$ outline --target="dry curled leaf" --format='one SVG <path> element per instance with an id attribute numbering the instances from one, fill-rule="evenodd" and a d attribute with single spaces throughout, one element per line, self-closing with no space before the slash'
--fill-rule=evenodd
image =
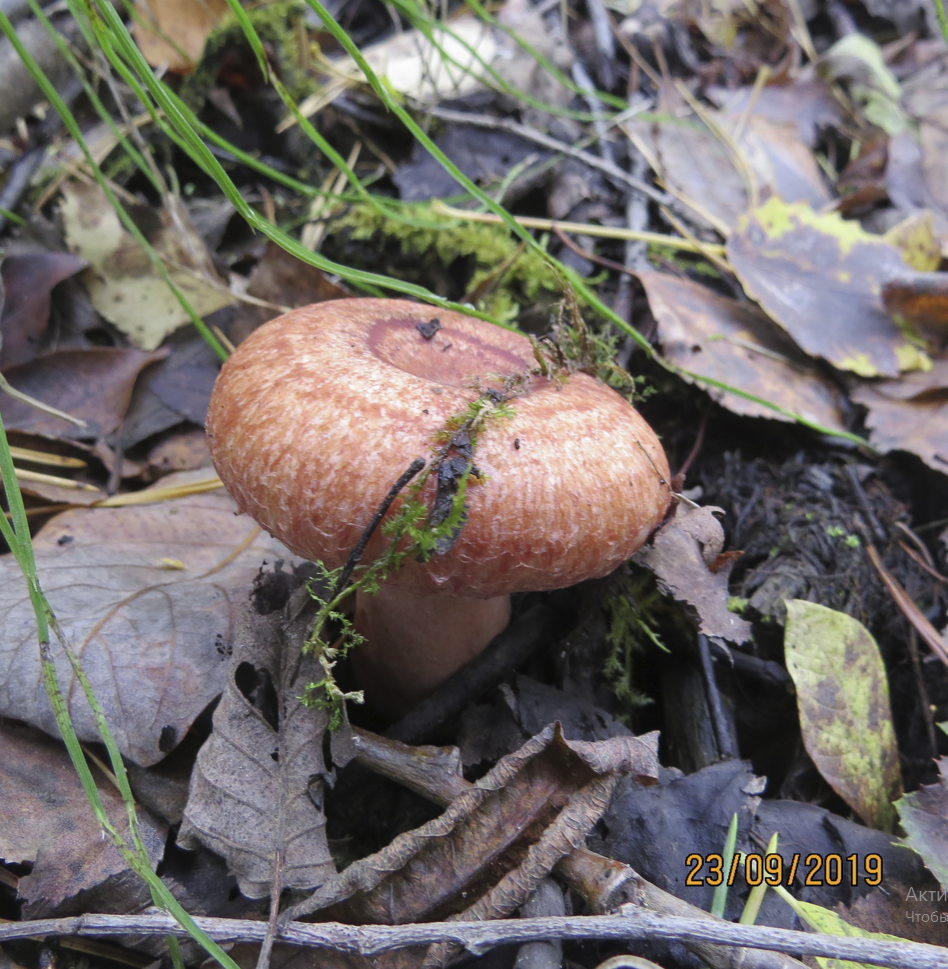
<path id="1" fill-rule="evenodd" d="M 0 855 L 0 859 L 12 864 L 33 863 L 31 874 L 19 878 L 18 894 L 27 904 L 27 917 L 40 918 L 80 892 L 100 886 L 109 879 L 137 879 L 115 847 L 102 834 L 74 768 L 62 744 L 28 727 L 0 723 Z M 126 807 L 115 788 L 99 776 L 99 793 L 109 820 L 124 838 L 129 838 Z M 142 838 L 154 866 L 163 855 L 166 830 L 145 812 L 138 812 Z"/>
<path id="2" fill-rule="evenodd" d="M 750 624 L 728 610 L 728 578 L 737 558 L 721 556 L 724 538 L 723 529 L 713 514 L 723 514 L 723 509 L 711 507 L 694 508 L 678 503 L 674 517 L 663 526 L 650 543 L 635 556 L 635 561 L 654 572 L 661 591 L 688 605 L 696 615 L 701 632 L 708 636 L 722 638 L 737 644 L 747 641 L 752 633 Z"/>
<path id="3" fill-rule="evenodd" d="M 645 289 L 665 356 L 686 372 L 728 384 L 824 426 L 844 431 L 840 393 L 756 305 L 728 299 L 693 281 L 651 271 L 641 271 L 637 274 Z M 751 399 L 708 385 L 708 395 L 736 414 L 789 421 L 793 419 Z"/>
<path id="4" fill-rule="evenodd" d="M 355 863 L 322 886 L 305 902 L 288 911 L 287 918 L 320 910 L 329 917 L 355 922 L 393 924 L 442 918 L 485 919 L 508 915 L 528 897 L 559 859 L 584 843 L 585 835 L 608 806 L 614 786 L 622 774 L 653 782 L 657 774 L 657 735 L 613 738 L 597 742 L 566 741 L 558 725 L 550 725 L 463 793 L 459 794 L 440 817 L 399 837 L 383 851 Z M 439 964 L 447 951 L 433 948 L 429 964 Z"/>
<path id="5" fill-rule="evenodd" d="M 313 627 L 314 601 L 305 587 L 292 595 L 284 612 L 276 611 L 263 615 L 248 603 L 238 623 L 224 694 L 213 718 L 213 732 L 198 754 L 178 842 L 188 849 L 200 842 L 225 858 L 244 895 L 256 899 L 269 895 L 278 857 L 283 887 L 309 890 L 336 873 L 325 836 L 325 817 L 319 806 L 323 773 L 322 741 L 327 722 L 327 712 L 304 707 L 299 698 L 306 684 L 323 678 L 322 668 L 314 658 L 301 656 L 302 646 Z"/>
<path id="6" fill-rule="evenodd" d="M 264 560 L 291 560 L 287 550 L 245 517 L 237 517 L 235 503 L 222 489 L 214 492 L 131 507 L 74 509 L 52 518 L 33 539 L 40 581 L 65 634 L 79 656 L 123 755 L 145 766 L 156 763 L 176 746 L 197 716 L 222 691 L 238 610 L 246 600 L 253 579 Z M 53 733 L 57 729 L 43 686 L 37 651 L 35 621 L 24 581 L 11 555 L 0 561 L 0 619 L 6 634 L 0 646 L 0 715 L 20 719 Z M 99 740 L 92 715 L 62 651 L 53 650 L 79 739 Z M 172 475 L 160 481 L 161 486 L 208 476 L 206 471 Z"/>

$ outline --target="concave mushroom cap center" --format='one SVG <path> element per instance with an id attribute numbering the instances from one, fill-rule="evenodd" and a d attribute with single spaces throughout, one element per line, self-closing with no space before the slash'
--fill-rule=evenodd
<path id="1" fill-rule="evenodd" d="M 492 375 L 511 375 L 525 372 L 535 363 L 476 334 L 441 324 L 437 318 L 428 322 L 427 328 L 420 331 L 417 317 L 380 318 L 371 328 L 367 341 L 369 349 L 378 359 L 409 374 L 447 386 L 467 389 L 475 379 L 485 380 Z"/>

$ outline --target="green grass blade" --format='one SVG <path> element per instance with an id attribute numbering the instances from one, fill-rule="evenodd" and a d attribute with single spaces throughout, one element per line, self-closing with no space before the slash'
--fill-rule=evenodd
<path id="1" fill-rule="evenodd" d="M 729 886 L 728 878 L 735 852 L 738 827 L 738 815 L 735 811 L 732 817 L 727 834 L 722 854 L 722 866 L 724 874 L 724 879 L 721 884 L 715 887 L 710 912 L 714 917 L 723 918 L 725 912 Z"/>

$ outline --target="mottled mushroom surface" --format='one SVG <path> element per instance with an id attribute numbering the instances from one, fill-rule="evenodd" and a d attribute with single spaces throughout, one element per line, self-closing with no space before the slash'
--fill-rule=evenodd
<path id="1" fill-rule="evenodd" d="M 239 506 L 295 553 L 335 568 L 342 564 L 393 483 L 416 457 L 430 459 L 436 434 L 476 398 L 475 381 L 488 386 L 491 375 L 522 373 L 537 365 L 528 338 L 462 314 L 397 300 L 353 299 L 316 304 L 289 312 L 257 329 L 223 365 L 209 409 L 207 426 L 214 465 Z M 554 589 L 608 573 L 637 550 L 662 517 L 669 500 L 668 465 L 657 436 L 625 399 L 587 374 L 576 373 L 563 385 L 537 376 L 526 394 L 512 401 L 513 418 L 492 417 L 479 438 L 474 461 L 484 476 L 468 487 L 469 519 L 451 552 L 425 563 L 410 561 L 392 580 L 406 591 L 487 598 L 515 591 Z M 381 552 L 385 538 L 377 531 L 362 560 L 366 563 Z"/>

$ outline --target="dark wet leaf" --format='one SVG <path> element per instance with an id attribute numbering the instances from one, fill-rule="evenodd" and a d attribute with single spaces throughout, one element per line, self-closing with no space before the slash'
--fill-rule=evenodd
<path id="1" fill-rule="evenodd" d="M 62 744 L 31 728 L 6 723 L 0 724 L 0 841 L 0 859 L 12 864 L 33 863 L 33 872 L 19 879 L 18 894 L 27 902 L 27 917 L 41 918 L 78 893 L 91 890 L 109 880 L 136 879 L 117 849 L 103 836 L 76 773 Z M 125 806 L 115 787 L 98 774 L 98 790 L 109 819 L 122 835 L 128 839 L 128 824 Z M 154 865 L 161 859 L 167 830 L 145 812 L 139 811 L 139 824 L 145 844 Z"/>
<path id="2" fill-rule="evenodd" d="M 263 560 L 291 560 L 288 551 L 244 517 L 237 517 L 234 501 L 221 490 L 139 506 L 70 510 L 50 519 L 33 540 L 41 583 L 67 637 L 79 655 L 122 753 L 143 766 L 157 763 L 178 744 L 197 716 L 223 689 L 236 618 Z M 0 620 L 6 633 L 0 647 L 0 715 L 20 719 L 51 732 L 57 729 L 43 686 L 35 639 L 35 621 L 19 568 L 9 555 L 0 561 Z M 87 704 L 74 680 L 64 655 L 53 650 L 79 739 L 95 741 L 99 735 Z M 162 485 L 208 477 L 206 470 L 162 479 Z"/>
<path id="3" fill-rule="evenodd" d="M 650 543 L 635 556 L 635 560 L 655 573 L 661 591 L 686 604 L 697 619 L 701 633 L 740 644 L 750 639 L 751 627 L 749 623 L 728 610 L 728 578 L 736 560 L 732 557 L 713 573 L 709 567 L 715 563 L 722 550 L 724 538 L 723 529 L 713 514 L 724 514 L 722 509 L 710 507 L 694 508 L 679 502 L 674 517 L 663 526 Z"/>
<path id="4" fill-rule="evenodd" d="M 902 785 L 885 668 L 876 642 L 862 624 L 846 614 L 803 600 L 788 600 L 785 640 L 786 666 L 795 683 L 804 746 L 823 777 L 868 825 L 890 832 L 896 824 L 892 802 L 901 795 Z"/>
<path id="5" fill-rule="evenodd" d="M 942 473 L 948 473 L 948 390 L 943 385 L 943 366 L 939 366 L 936 377 L 939 387 L 935 389 L 923 389 L 914 397 L 915 387 L 925 382 L 924 375 L 900 388 L 901 381 L 885 381 L 878 384 L 864 383 L 850 391 L 852 400 L 868 408 L 866 424 L 870 432 L 870 442 L 883 453 L 899 450 L 908 451 L 917 455 L 929 466 Z M 911 399 L 899 399 L 893 395 L 907 392 L 913 392 Z"/>
<path id="6" fill-rule="evenodd" d="M 776 197 L 742 218 L 727 244 L 728 258 L 746 290 L 781 325 L 804 351 L 861 376 L 897 376 L 900 372 L 924 366 L 925 359 L 914 343 L 907 339 L 881 303 L 881 286 L 910 272 L 898 250 L 879 237 L 868 234 L 857 223 L 844 221 L 836 214 L 819 215 L 803 203 L 786 204 Z"/>
<path id="7" fill-rule="evenodd" d="M 852 398 L 872 408 L 872 398 L 877 395 L 892 400 L 906 401 L 917 400 L 921 403 L 939 398 L 938 391 L 948 391 L 948 358 L 943 357 L 932 361 L 931 370 L 918 370 L 902 375 L 898 380 L 880 380 L 868 382 L 854 382 L 851 388 Z M 865 394 L 868 389 L 871 393 Z"/>
<path id="8" fill-rule="evenodd" d="M 0 303 L 0 337 L 0 370 L 28 362 L 36 355 L 49 320 L 52 289 L 59 283 L 83 269 L 87 264 L 83 259 L 66 252 L 46 252 L 7 256 L 0 265 L 0 276 L 5 297 Z"/>
<path id="9" fill-rule="evenodd" d="M 737 812 L 739 821 L 738 848 L 750 844 L 749 835 L 766 781 L 755 776 L 746 763 L 731 761 L 716 764 L 685 776 L 674 770 L 663 770 L 659 784 L 648 788 L 623 782 L 612 805 L 603 820 L 605 852 L 618 860 L 630 865 L 655 885 L 707 910 L 710 906 L 713 890 L 710 886 L 688 887 L 685 882 L 692 865 L 686 864 L 686 857 L 694 852 L 703 855 L 721 852 L 732 817 Z M 729 914 L 733 917 L 740 914 L 739 889 L 730 897 Z"/>
<path id="10" fill-rule="evenodd" d="M 126 413 L 138 375 L 148 364 L 164 358 L 168 351 L 160 350 L 149 353 L 129 348 L 97 348 L 58 351 L 9 369 L 3 374 L 14 388 L 42 402 L 87 422 L 87 427 L 81 428 L 59 418 L 47 415 L 20 401 L 0 394 L 0 411 L 6 428 L 61 439 L 101 438 L 115 431 Z"/>
<path id="11" fill-rule="evenodd" d="M 225 858 L 245 897 L 260 898 L 270 894 L 276 858 L 280 852 L 283 887 L 309 890 L 336 874 L 325 836 L 326 821 L 322 810 L 323 736 L 328 720 L 328 713 L 303 706 L 299 698 L 306 684 L 323 679 L 323 669 L 313 657 L 301 657 L 301 648 L 312 629 L 314 601 L 305 586 L 295 593 L 284 611 L 262 615 L 247 603 L 238 623 L 223 696 L 214 714 L 212 734 L 198 754 L 178 842 L 187 849 L 201 843 Z"/>
<path id="12" fill-rule="evenodd" d="M 220 368 L 220 361 L 204 340 L 199 336 L 184 343 L 174 346 L 167 359 L 155 367 L 149 386 L 163 404 L 192 422 L 203 426 L 213 386 Z"/>
<path id="13" fill-rule="evenodd" d="M 536 156 L 539 162 L 549 157 L 551 153 L 538 150 L 535 144 L 511 133 L 449 124 L 442 135 L 436 139 L 436 145 L 474 182 L 485 187 L 502 180 L 514 166 L 530 156 Z M 453 196 L 464 190 L 460 185 L 426 149 L 416 142 L 411 160 L 399 168 L 392 179 L 398 188 L 402 199 L 408 201 L 422 201 Z"/>
<path id="14" fill-rule="evenodd" d="M 726 383 L 825 426 L 844 430 L 841 393 L 813 367 L 812 363 L 756 305 L 725 298 L 692 281 L 657 272 L 643 271 L 638 274 L 647 294 L 651 311 L 658 324 L 658 336 L 665 356 L 684 371 Z M 736 414 L 789 421 L 793 419 L 764 405 L 732 393 L 705 386 L 710 396 Z"/>
<path id="15" fill-rule="evenodd" d="M 948 757 L 937 760 L 939 771 L 939 783 L 921 786 L 918 791 L 905 795 L 895 804 L 901 824 L 906 833 L 906 844 L 917 852 L 940 883 L 942 890 L 948 890 Z"/>
<path id="16" fill-rule="evenodd" d="M 774 832 L 780 833 L 777 851 L 783 858 L 785 880 L 796 854 L 800 872 L 807 855 L 827 856 L 832 853 L 864 859 L 870 853 L 882 857 L 883 889 L 890 893 L 898 882 L 919 885 L 925 876 L 921 861 L 890 836 L 808 803 L 764 797 L 767 780 L 755 776 L 747 762 L 727 760 L 684 776 L 676 769 L 662 770 L 659 784 L 648 788 L 623 782 L 601 825 L 603 844 L 594 835 L 590 847 L 632 866 L 648 881 L 708 911 L 715 888 L 707 883 L 685 884 L 693 865 L 685 862 L 690 853 L 705 857 L 721 852 L 733 813 L 739 814 L 737 850 L 759 854 Z M 829 908 L 839 903 L 849 904 L 869 890 L 862 879 L 862 868 L 856 886 L 843 877 L 838 885 L 821 884 L 792 888 L 794 896 Z M 772 892 L 767 892 L 757 924 L 789 928 L 799 928 L 792 909 Z M 727 918 L 738 919 L 749 888 L 740 876 L 728 894 Z M 705 864 L 699 876 L 706 879 L 710 872 Z M 904 904 L 898 916 L 904 919 Z"/>

